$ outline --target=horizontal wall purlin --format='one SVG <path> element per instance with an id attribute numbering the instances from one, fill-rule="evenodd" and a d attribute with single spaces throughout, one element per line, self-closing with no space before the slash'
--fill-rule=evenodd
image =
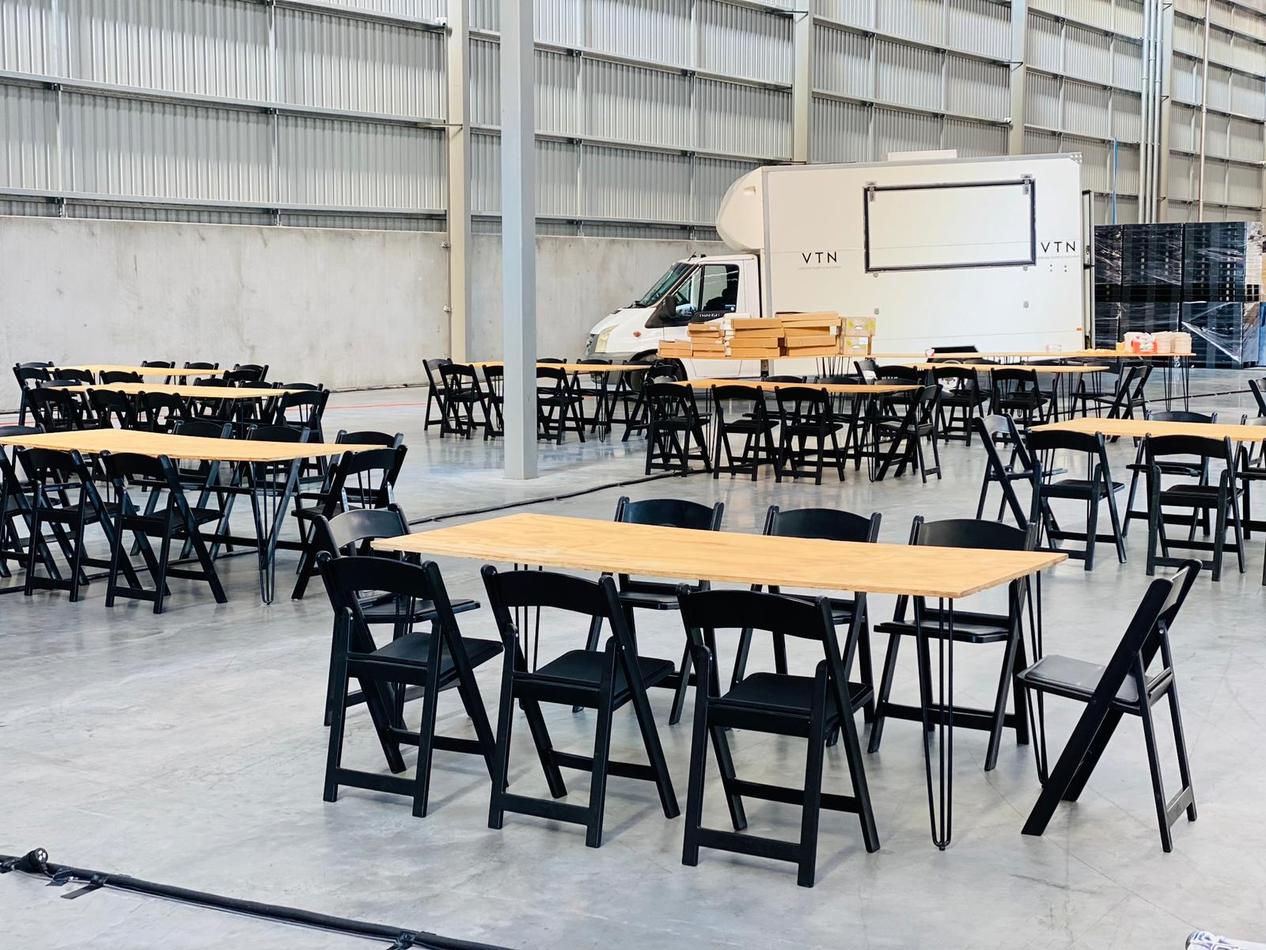
<path id="1" fill-rule="evenodd" d="M 59 203 L 72 202 L 122 206 L 141 206 L 182 210 L 214 210 L 258 212 L 267 214 L 288 213 L 337 214 L 373 216 L 417 217 L 422 218 L 446 216 L 446 210 L 439 208 L 393 208 L 283 203 L 240 202 L 212 199 L 178 198 L 86 192 L 0 187 L 0 195 L 26 199 L 41 199 Z"/>
<path id="2" fill-rule="evenodd" d="M 732 161 L 777 163 L 784 162 L 785 158 L 767 155 L 741 154 L 697 148 L 675 147 L 564 133 L 543 132 L 538 130 L 534 137 L 539 141 L 550 141 L 636 151 L 685 157 L 694 156 Z M 467 127 L 476 134 L 499 137 L 500 131 L 498 126 L 472 124 Z"/>
<path id="3" fill-rule="evenodd" d="M 692 76 L 704 79 L 776 91 L 790 91 L 792 83 L 762 80 L 722 73 L 718 73 L 692 67 L 674 66 L 589 48 L 539 41 L 535 43 L 535 50 L 578 56 L 586 59 L 636 67 L 681 76 Z M 471 29 L 469 33 L 472 39 L 480 39 L 500 46 L 500 34 L 495 31 Z"/>
<path id="4" fill-rule="evenodd" d="M 957 47 L 939 45 L 914 39 L 897 34 L 865 28 L 832 19 L 814 13 L 813 18 L 814 24 L 838 31 L 847 32 L 873 39 L 887 40 L 898 44 L 941 53 L 948 53 L 978 62 L 1001 66 L 1010 66 L 1015 65 L 1005 58 L 993 57 Z"/>
<path id="5" fill-rule="evenodd" d="M 862 98 L 816 88 L 811 91 L 814 97 L 892 111 L 938 118 L 947 118 L 962 119 L 992 127 L 1009 128 L 1012 120 L 991 118 L 953 110 L 925 108 L 874 98 Z"/>
<path id="6" fill-rule="evenodd" d="M 271 101 L 239 99 L 118 85 L 87 80 L 0 71 L 0 83 L 52 89 L 107 98 L 136 100 L 202 108 L 215 108 L 263 114 L 289 115 L 424 129 L 445 129 L 448 124 L 441 118 L 408 117 L 389 114 L 369 113 Z"/>
<path id="7" fill-rule="evenodd" d="M 319 0 L 237 0 L 253 5 L 329 15 L 350 19 L 364 20 L 434 32 L 447 32 L 448 28 L 445 20 L 408 17 L 404 15 L 344 6 Z"/>

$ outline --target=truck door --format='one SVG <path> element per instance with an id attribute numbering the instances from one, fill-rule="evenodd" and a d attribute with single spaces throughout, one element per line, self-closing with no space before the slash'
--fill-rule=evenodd
<path id="1" fill-rule="evenodd" d="M 734 263 L 703 264 L 697 269 L 691 282 L 697 295 L 693 301 L 689 323 L 713 322 L 739 311 L 741 276 L 739 265 Z M 691 360 L 686 369 L 695 377 L 735 377 L 741 375 L 744 361 L 720 360 Z"/>

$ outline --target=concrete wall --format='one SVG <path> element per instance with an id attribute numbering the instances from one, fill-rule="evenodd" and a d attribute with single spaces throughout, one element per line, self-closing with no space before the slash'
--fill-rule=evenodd
<path id="1" fill-rule="evenodd" d="M 618 308 L 627 306 L 650 288 L 671 262 L 695 253 L 723 253 L 726 248 L 720 243 L 610 238 L 537 237 L 537 335 L 539 355 L 572 358 L 581 357 L 590 328 L 602 317 Z M 498 358 L 501 354 L 501 260 L 499 235 L 477 235 L 472 248 L 472 293 L 471 336 L 473 358 Z"/>
<path id="2" fill-rule="evenodd" d="M 11 217 L 0 217 L 0 368 L 24 361 L 133 363 L 146 358 L 270 363 L 270 379 L 320 381 L 334 389 L 412 383 L 422 381 L 421 360 L 449 353 L 447 254 L 443 234 Z M 591 324 L 646 290 L 671 262 L 694 251 L 717 252 L 721 245 L 626 239 L 543 237 L 538 239 L 538 341 L 541 355 L 580 356 Z M 477 235 L 473 251 L 473 356 L 490 359 L 501 356 L 500 238 Z M 0 409 L 16 406 L 15 385 L 0 384 Z"/>
<path id="3" fill-rule="evenodd" d="M 270 379 L 320 381 L 331 387 L 396 384 L 422 380 L 421 355 L 447 349 L 447 257 L 440 234 L 5 217 L 0 219 L 0 366 L 31 360 L 132 363 L 146 358 L 270 363 Z M 0 386 L 0 405 L 11 407 L 14 385 Z"/>

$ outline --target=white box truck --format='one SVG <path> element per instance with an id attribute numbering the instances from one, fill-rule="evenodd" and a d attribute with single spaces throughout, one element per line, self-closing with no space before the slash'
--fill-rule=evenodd
<path id="1" fill-rule="evenodd" d="M 763 317 L 790 311 L 837 311 L 847 316 L 876 316 L 875 353 L 920 353 L 937 346 L 974 345 L 980 350 L 1079 349 L 1085 345 L 1087 222 L 1082 196 L 1079 154 L 957 159 L 952 152 L 923 154 L 875 164 L 765 166 L 734 181 L 720 205 L 716 229 L 734 253 L 678 260 L 640 299 L 600 321 L 591 331 L 586 355 L 622 361 L 652 357 L 663 339 L 685 339 L 688 325 L 737 313 Z M 690 376 L 751 376 L 760 372 L 757 361 L 682 360 Z M 788 361 L 776 361 L 776 370 L 795 371 Z"/>

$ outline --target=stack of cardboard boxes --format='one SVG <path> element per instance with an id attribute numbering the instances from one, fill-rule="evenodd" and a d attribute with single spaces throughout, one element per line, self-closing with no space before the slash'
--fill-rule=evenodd
<path id="1" fill-rule="evenodd" d="M 660 342 L 659 355 L 663 358 L 728 359 L 771 360 L 781 358 L 812 358 L 866 355 L 871 352 L 871 342 L 875 332 L 875 317 L 843 317 L 835 312 L 806 312 L 802 313 L 781 313 L 772 318 L 760 318 L 738 314 L 714 321 L 689 325 L 686 340 L 668 340 Z"/>

